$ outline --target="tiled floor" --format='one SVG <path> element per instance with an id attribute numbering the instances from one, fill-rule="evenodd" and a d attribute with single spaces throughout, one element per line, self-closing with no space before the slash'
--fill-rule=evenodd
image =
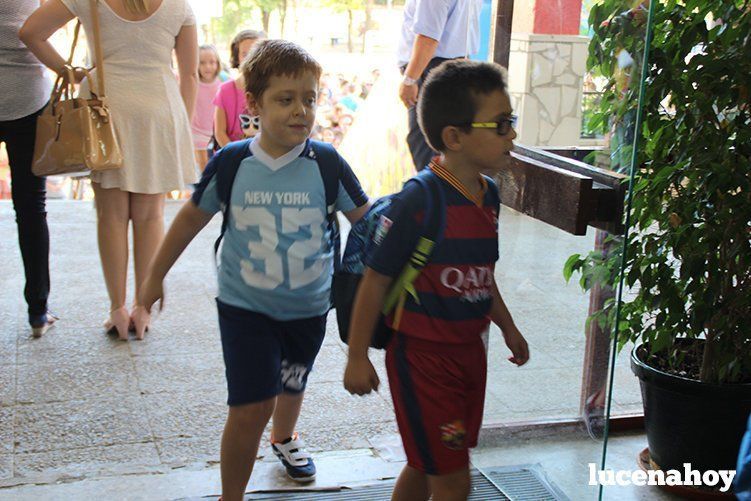
<path id="1" fill-rule="evenodd" d="M 593 441 L 577 432 L 563 432 L 545 436 L 505 439 L 504 443 L 481 447 L 475 450 L 472 456 L 473 466 L 485 468 L 520 465 L 533 465 L 544 473 L 545 477 L 572 501 L 598 500 L 599 489 L 589 482 L 590 463 L 594 463 L 599 470 L 602 443 Z M 53 499 L 127 498 L 137 500 L 215 497 L 220 491 L 219 471 L 217 465 L 203 468 L 185 468 L 120 475 L 115 472 L 71 483 L 39 485 L 24 485 L 0 490 L 0 499 L 26 500 Z M 319 475 L 314 484 L 307 487 L 319 490 L 355 487 L 394 478 L 404 465 L 400 455 L 379 454 L 373 449 L 362 448 L 316 454 Z M 609 444 L 610 453 L 606 468 L 620 470 L 633 470 L 637 468 L 635 459 L 647 439 L 641 434 L 629 434 L 611 437 Z M 259 493 L 300 488 L 284 476 L 283 470 L 272 458 L 258 462 L 250 483 L 249 492 Z M 619 501 L 678 501 L 677 497 L 650 486 L 607 486 L 603 490 L 601 499 Z"/>
<path id="2" fill-rule="evenodd" d="M 22 297 L 23 279 L 12 206 L 5 200 L 0 203 L 0 346 L 0 486 L 91 479 L 110 475 L 175 473 L 181 468 L 212 469 L 218 460 L 218 441 L 226 413 L 223 368 L 213 300 L 215 279 L 211 253 L 219 222 L 215 219 L 188 249 L 166 281 L 166 308 L 155 320 L 145 341 L 122 343 L 104 334 L 101 326 L 108 308 L 96 245 L 94 208 L 90 202 L 51 201 L 48 205 L 51 234 L 52 306 L 63 318 L 43 339 L 30 339 L 25 321 L 25 307 Z M 528 365 L 518 369 L 505 360 L 508 355 L 498 330 L 491 331 L 486 422 L 503 423 L 550 417 L 576 417 L 578 410 L 587 298 L 574 282 L 565 285 L 560 270 L 569 254 L 591 250 L 592 238 L 568 236 L 555 229 L 504 209 L 501 219 L 500 261 L 497 270 L 501 290 L 519 326 L 530 342 L 532 357 Z M 331 316 L 324 345 L 313 373 L 299 429 L 314 451 L 367 450 L 373 437 L 393 434 L 396 430 L 387 385 L 377 394 L 364 398 L 352 397 L 340 386 L 345 356 Z M 639 401 L 638 389 L 626 363 L 619 359 L 616 375 L 615 405 L 619 411 L 635 408 Z M 382 380 L 386 381 L 381 351 L 372 355 Z M 180 205 L 168 202 L 166 215 L 170 221 Z"/>

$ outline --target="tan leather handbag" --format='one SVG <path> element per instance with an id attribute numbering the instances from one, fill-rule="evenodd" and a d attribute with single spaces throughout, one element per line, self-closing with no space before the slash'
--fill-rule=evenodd
<path id="1" fill-rule="evenodd" d="M 123 158 L 109 108 L 106 104 L 103 60 L 100 41 L 99 18 L 97 8 L 97 0 L 90 0 L 94 37 L 93 44 L 97 77 L 96 87 L 88 69 L 82 68 L 73 68 L 71 64 L 80 29 L 80 19 L 76 26 L 70 53 L 64 72 L 58 77 L 53 88 L 49 104 L 38 118 L 32 172 L 38 176 L 57 175 L 114 169 L 122 167 Z M 89 83 L 92 98 L 74 97 L 75 70 L 83 71 Z"/>

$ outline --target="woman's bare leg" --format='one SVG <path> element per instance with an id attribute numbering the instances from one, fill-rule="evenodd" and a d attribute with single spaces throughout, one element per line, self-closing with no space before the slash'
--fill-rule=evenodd
<path id="1" fill-rule="evenodd" d="M 126 297 L 126 288 L 128 257 L 128 227 L 130 211 L 130 204 L 129 193 L 116 188 L 108 189 L 102 188 L 100 184 L 92 182 L 94 192 L 97 215 L 97 230 L 99 251 L 105 281 L 110 301 L 110 310 L 113 311 L 124 306 Z"/>
<path id="2" fill-rule="evenodd" d="M 135 280 L 135 293 L 137 298 L 141 286 L 147 275 L 149 265 L 164 237 L 164 216 L 165 194 L 144 194 L 130 193 L 130 217 L 133 223 L 133 245 Z"/>
<path id="3" fill-rule="evenodd" d="M 135 298 L 139 295 L 141 287 L 147 275 L 150 264 L 164 237 L 164 212 L 165 194 L 144 194 L 130 193 L 131 218 L 133 223 L 133 241 L 135 284 Z M 134 305 L 131 316 L 136 332 L 137 339 L 143 339 L 144 335 L 150 324 L 150 316 L 146 310 L 134 301 Z"/>

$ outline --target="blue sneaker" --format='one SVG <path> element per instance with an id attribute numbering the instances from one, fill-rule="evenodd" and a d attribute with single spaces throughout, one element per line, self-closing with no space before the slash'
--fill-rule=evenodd
<path id="1" fill-rule="evenodd" d="M 29 315 L 29 322 L 32 329 L 32 336 L 35 338 L 39 338 L 52 327 L 55 322 L 59 319 L 56 315 L 49 311 L 48 311 L 40 315 Z"/>
<path id="2" fill-rule="evenodd" d="M 272 448 L 274 453 L 280 460 L 284 466 L 289 477 L 294 481 L 304 483 L 313 481 L 315 479 L 316 469 L 311 455 L 305 450 L 305 446 L 303 440 L 299 438 L 296 432 L 293 437 L 288 438 L 281 442 L 272 442 Z"/>

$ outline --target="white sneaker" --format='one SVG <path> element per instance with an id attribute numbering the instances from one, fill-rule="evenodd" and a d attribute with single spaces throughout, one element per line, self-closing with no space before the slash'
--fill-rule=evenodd
<path id="1" fill-rule="evenodd" d="M 297 482 L 306 483 L 315 480 L 316 470 L 312 457 L 306 450 L 303 440 L 299 438 L 297 432 L 293 436 L 281 442 L 272 442 L 272 449 L 285 467 L 289 478 Z"/>

